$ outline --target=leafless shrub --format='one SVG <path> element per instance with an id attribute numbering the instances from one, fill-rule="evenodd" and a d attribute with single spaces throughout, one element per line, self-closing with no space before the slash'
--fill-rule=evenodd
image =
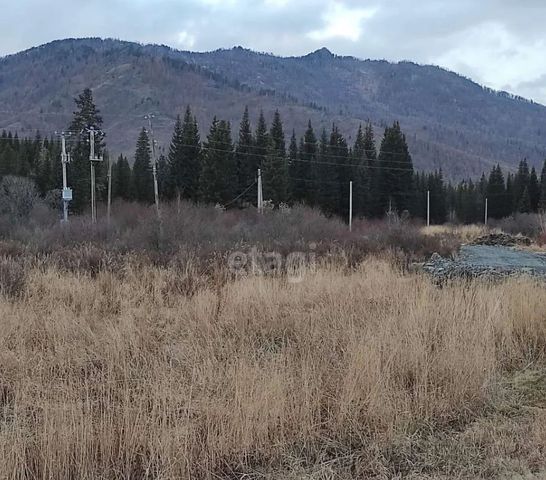
<path id="1" fill-rule="evenodd" d="M 537 237 L 541 232 L 541 226 L 540 217 L 538 214 L 530 213 L 518 213 L 504 219 L 492 222 L 492 226 L 496 227 L 505 232 L 516 235 L 517 234 L 521 234 L 533 238 Z"/>
<path id="2" fill-rule="evenodd" d="M 38 192 L 33 181 L 27 178 L 12 176 L 6 176 L 0 182 L 0 214 L 6 215 L 13 221 L 23 218 L 28 218 L 39 198 Z"/>
<path id="3" fill-rule="evenodd" d="M 14 299 L 21 297 L 24 292 L 26 283 L 26 273 L 21 263 L 11 258 L 0 258 L 0 294 L 4 295 L 5 297 Z"/>

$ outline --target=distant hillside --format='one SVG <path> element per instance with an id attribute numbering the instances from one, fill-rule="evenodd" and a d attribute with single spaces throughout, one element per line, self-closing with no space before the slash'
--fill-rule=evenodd
<path id="1" fill-rule="evenodd" d="M 353 137 L 360 122 L 371 119 L 377 127 L 379 137 L 385 124 L 399 120 L 406 134 L 417 168 L 443 168 L 449 177 L 456 178 L 480 174 L 497 162 L 512 168 L 524 157 L 537 166 L 546 156 L 546 107 L 503 93 L 494 92 L 458 75 L 433 66 L 422 66 L 407 62 L 393 63 L 334 56 L 326 48 L 298 58 L 283 58 L 253 52 L 239 47 L 207 53 L 180 52 L 163 46 L 143 45 L 115 40 L 87 39 L 69 39 L 54 42 L 0 59 L 0 128 L 18 130 L 21 135 L 30 135 L 37 129 L 46 134 L 65 127 L 70 121 L 74 97 L 87 86 L 93 89 L 96 101 L 104 117 L 110 152 L 132 154 L 138 131 L 144 124 L 143 115 L 152 111 L 156 116 L 155 132 L 160 143 L 167 148 L 176 114 L 182 112 L 186 104 L 191 104 L 197 114 L 203 138 L 213 115 L 230 120 L 235 131 L 246 104 L 255 120 L 262 107 L 269 119 L 277 107 L 281 112 L 287 133 L 294 128 L 300 133 L 310 118 L 317 130 L 337 122 L 348 137 Z"/>

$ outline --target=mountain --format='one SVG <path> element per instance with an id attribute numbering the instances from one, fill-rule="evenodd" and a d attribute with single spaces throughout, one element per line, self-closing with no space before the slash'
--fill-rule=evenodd
<path id="1" fill-rule="evenodd" d="M 442 168 L 449 178 L 477 176 L 498 162 L 511 169 L 524 157 L 537 167 L 546 157 L 546 107 L 519 97 L 485 88 L 461 76 L 434 66 L 424 66 L 409 62 L 394 63 L 337 56 L 324 48 L 302 57 L 283 58 L 238 47 L 205 53 L 178 51 L 165 46 L 140 44 L 110 39 L 89 38 L 60 40 L 0 59 L 0 129 L 18 130 L 19 135 L 33 135 L 37 129 L 46 135 L 67 127 L 74 108 L 73 98 L 87 86 L 93 89 L 96 102 L 103 115 L 108 147 L 114 155 L 121 152 L 132 155 L 139 129 L 146 123 L 142 116 L 150 112 L 155 114 L 154 130 L 159 144 L 167 149 L 176 115 L 189 103 L 196 112 L 204 138 L 213 115 L 230 120 L 235 132 L 246 104 L 255 121 L 261 108 L 270 120 L 274 111 L 279 108 L 288 134 L 294 127 L 300 135 L 310 118 L 316 130 L 330 127 L 334 121 L 350 141 L 354 138 L 358 124 L 369 119 L 376 125 L 376 134 L 380 138 L 384 126 L 398 119 L 406 133 L 415 165 L 420 169 Z"/>

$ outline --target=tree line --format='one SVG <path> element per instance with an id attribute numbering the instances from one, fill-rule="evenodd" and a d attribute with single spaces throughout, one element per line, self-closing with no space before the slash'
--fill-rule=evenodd
<path id="1" fill-rule="evenodd" d="M 262 112 L 253 130 L 248 109 L 244 110 L 237 132 L 233 134 L 230 122 L 214 118 L 206 136 L 202 139 L 196 118 L 189 105 L 183 116 L 177 116 L 168 152 L 159 156 L 157 163 L 159 192 L 163 201 L 184 200 L 234 207 L 256 205 L 258 168 L 262 171 L 264 198 L 274 204 L 303 204 L 320 209 L 328 215 L 347 216 L 349 200 L 349 182 L 353 181 L 353 210 L 356 217 L 381 218 L 388 212 L 407 213 L 414 217 L 427 218 L 427 191 L 431 199 L 431 220 L 438 224 L 450 220 L 471 223 L 483 221 L 485 198 L 489 198 L 489 213 L 492 218 L 501 218 L 516 212 L 535 212 L 546 207 L 546 162 L 540 176 L 523 159 L 517 173 L 505 176 L 499 165 L 494 166 L 488 177 L 484 174 L 479 181 L 465 180 L 456 185 L 445 182 L 441 171 L 415 172 L 404 133 L 398 122 L 386 128 L 378 146 L 371 122 L 359 127 L 354 141 L 351 145 L 335 124 L 316 133 L 310 120 L 302 137 L 298 139 L 294 131 L 287 138 L 279 111 L 275 112 L 269 126 Z M 59 189 L 62 181 L 59 139 L 40 137 L 19 139 L 16 133 L 3 132 L 0 138 L 0 176 L 15 175 L 33 178 L 41 195 L 46 196 Z M 107 156 L 101 116 L 93 101 L 92 90 L 86 89 L 76 100 L 76 111 L 69 127 L 72 162 L 68 166 L 69 184 L 75 193 L 71 211 L 82 212 L 89 203 L 89 137 L 86 129 L 91 126 L 97 130 L 95 150 Z M 133 164 L 122 154 L 112 164 L 112 198 L 149 203 L 154 201 L 151 138 L 144 127 L 137 138 Z M 97 184 L 99 198 L 106 199 L 107 169 L 105 163 L 98 165 Z"/>

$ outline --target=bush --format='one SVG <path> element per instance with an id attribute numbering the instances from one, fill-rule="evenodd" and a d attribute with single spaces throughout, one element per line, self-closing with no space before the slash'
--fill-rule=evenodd
<path id="1" fill-rule="evenodd" d="M 32 211 L 39 198 L 38 192 L 34 182 L 27 178 L 12 176 L 5 176 L 0 183 L 0 214 L 6 215 L 10 220 L 15 221 L 22 218 L 29 218 Z"/>
<path id="2" fill-rule="evenodd" d="M 507 233 L 515 235 L 520 234 L 530 237 L 535 238 L 541 233 L 541 223 L 538 214 L 529 214 L 519 213 L 514 215 L 492 223 L 492 226 L 496 227 Z"/>
<path id="3" fill-rule="evenodd" d="M 24 291 L 26 283 L 26 274 L 22 265 L 13 259 L 7 258 L 2 258 L 0 261 L 0 293 L 6 297 L 11 298 L 17 298 L 21 297 Z"/>

